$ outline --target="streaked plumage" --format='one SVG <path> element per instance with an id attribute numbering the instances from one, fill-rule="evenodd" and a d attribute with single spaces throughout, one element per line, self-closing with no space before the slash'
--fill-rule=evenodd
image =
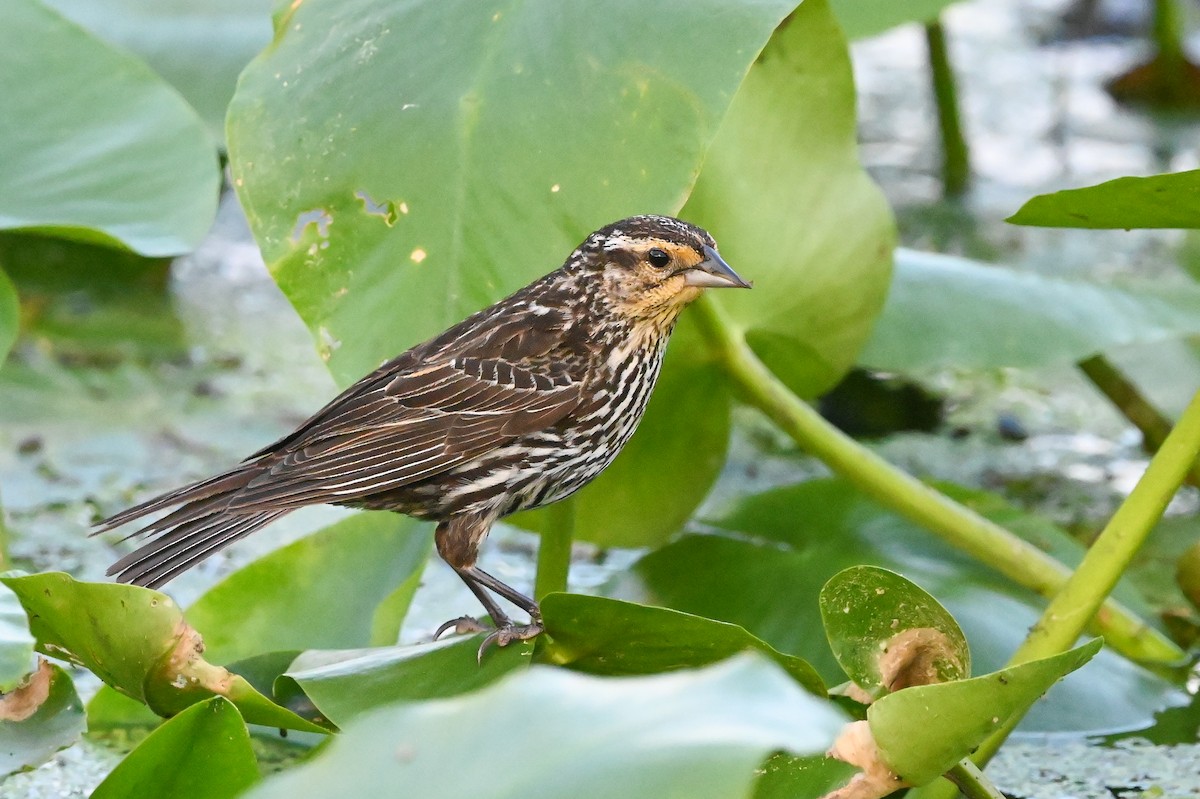
<path id="1" fill-rule="evenodd" d="M 439 522 L 435 536 L 439 554 L 456 570 L 490 613 L 497 629 L 484 641 L 503 644 L 541 632 L 538 605 L 475 566 L 478 549 L 494 520 L 516 511 L 540 506 L 568 496 L 603 471 L 633 434 L 658 375 L 665 347 L 680 311 L 706 287 L 747 286 L 718 256 L 712 238 L 701 229 L 669 217 L 638 216 L 615 223 L 592 233 L 559 269 L 388 362 L 347 389 L 288 436 L 255 453 L 232 470 L 140 504 L 101 522 L 104 531 L 156 512 L 175 509 L 135 533 L 155 536 L 108 570 L 122 581 L 155 588 L 222 548 L 296 508 L 323 503 L 396 511 Z M 488 595 L 489 590 L 511 601 L 532 615 L 530 625 L 515 626 Z M 465 617 L 447 625 L 476 630 L 479 624 Z"/>

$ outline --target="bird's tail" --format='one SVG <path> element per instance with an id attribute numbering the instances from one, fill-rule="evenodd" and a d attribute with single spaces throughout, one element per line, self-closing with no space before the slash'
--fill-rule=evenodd
<path id="1" fill-rule="evenodd" d="M 177 506 L 174 511 L 127 536 L 153 535 L 153 539 L 114 563 L 106 573 L 119 581 L 152 588 L 160 586 L 226 546 L 271 522 L 291 509 L 246 509 L 240 512 L 230 512 L 228 508 L 234 497 L 263 471 L 253 464 L 246 464 L 228 472 L 165 494 L 121 512 L 101 522 L 93 535 L 115 528 L 153 513 Z"/>

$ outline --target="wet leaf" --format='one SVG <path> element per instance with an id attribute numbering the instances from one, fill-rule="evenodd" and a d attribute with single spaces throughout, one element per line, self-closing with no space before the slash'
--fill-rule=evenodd
<path id="1" fill-rule="evenodd" d="M 259 772 L 245 723 L 235 706 L 223 697 L 215 697 L 193 705 L 163 724 L 138 745 L 93 792 L 90 799 L 122 799 L 126 797 L 185 796 L 191 799 L 230 799 L 239 795 L 259 780 Z"/>
<path id="2" fill-rule="evenodd" d="M 940 684 L 913 687 L 887 695 L 871 705 L 868 711 L 868 719 L 875 741 L 891 769 L 913 785 L 922 785 L 934 780 L 975 749 L 983 740 L 1011 717 L 1024 713 L 1055 682 L 1088 662 L 1103 646 L 1099 638 L 1064 653 L 1023 664 L 971 679 Z"/>
<path id="3" fill-rule="evenodd" d="M 141 702 L 125 695 L 108 685 L 103 685 L 87 704 L 87 724 L 90 732 L 113 729 L 156 727 L 164 720 Z"/>
<path id="4" fill-rule="evenodd" d="M 835 656 L 851 680 L 873 698 L 913 685 L 960 680 L 970 676 L 970 652 L 965 638 L 955 619 L 930 595 L 915 584 L 894 572 L 870 566 L 858 566 L 841 571 L 829 580 L 821 590 L 820 609 L 826 633 Z"/>
<path id="5" fill-rule="evenodd" d="M 473 691 L 529 663 L 533 644 L 517 644 L 489 650 L 481 662 L 476 655 L 483 636 L 474 636 L 464 639 L 448 639 L 433 643 L 346 651 L 317 651 L 301 654 L 275 685 L 280 701 L 291 706 L 303 693 L 324 717 L 341 727 L 355 717 L 380 706 L 396 702 L 445 698 Z"/>
<path id="6" fill-rule="evenodd" d="M 922 586 L 949 610 L 969 639 L 976 671 L 1001 668 L 1040 615 L 1045 602 L 868 499 L 847 482 L 832 478 L 783 487 L 746 498 L 710 521 L 710 535 L 688 535 L 647 555 L 633 567 L 648 602 L 739 625 L 780 651 L 803 657 L 831 684 L 841 681 L 843 672 L 820 631 L 819 594 L 824 583 L 842 569 L 867 564 L 893 570 Z M 1106 650 L 1096 657 L 1087 674 L 1068 677 L 1027 715 L 1024 730 L 1099 731 L 1145 724 L 1162 705 L 1186 700 L 1176 688 Z M 1083 548 L 1055 526 L 1015 510 L 992 494 L 958 488 L 951 495 L 1071 564 L 1078 562 Z M 1095 685 L 1106 685 L 1104 704 L 1094 702 Z M 1124 602 L 1130 589 L 1123 584 L 1117 588 Z"/>
<path id="7" fill-rule="evenodd" d="M 829 757 L 815 756 L 799 757 L 780 753 L 772 756 L 763 765 L 753 795 L 757 799 L 806 799 L 810 797 L 820 797 L 848 782 L 858 772 L 854 767 Z"/>
<path id="8" fill-rule="evenodd" d="M 549 595 L 541 602 L 547 633 L 539 642 L 535 660 L 597 675 L 620 676 L 657 673 L 705 666 L 747 650 L 758 652 L 772 660 L 808 691 L 823 698 L 826 693 L 824 684 L 809 663 L 776 650 L 738 626 L 671 610 L 592 596 L 556 593 Z"/>
<path id="9" fill-rule="evenodd" d="M 58 751 L 74 743 L 84 732 L 86 724 L 82 705 L 69 675 L 59 667 L 43 660 L 24 686 L 0 699 L 0 776 L 36 766 L 48 760 Z M 31 692 L 36 696 L 23 696 Z"/>
<path id="10" fill-rule="evenodd" d="M 225 115 L 239 73 L 254 56 L 271 41 L 271 0 L 156 0 L 151 4 L 138 0 L 43 0 L 47 4 L 100 38 L 138 55 L 165 80 L 175 87 L 204 120 L 212 137 L 217 141 L 223 140 Z"/>
<path id="11" fill-rule="evenodd" d="M 714 297 L 747 332 L 747 340 L 765 362 L 802 396 L 814 396 L 832 387 L 853 364 L 887 295 L 895 228 L 887 201 L 858 163 L 853 80 L 846 44 L 826 3 L 811 0 L 800 5 L 774 35 L 739 90 L 719 130 L 683 214 L 715 231 L 724 257 L 756 285 L 753 291 L 714 293 Z"/>
<path id="12" fill-rule="evenodd" d="M 619 796 L 635 799 L 675 795 L 698 799 L 747 795 L 763 756 L 777 750 L 810 755 L 824 750 L 843 719 L 831 705 L 806 693 L 775 665 L 758 656 L 745 655 L 704 669 L 644 677 L 600 678 L 542 666 L 529 669 L 477 693 L 451 699 L 391 706 L 354 720 L 313 760 L 267 780 L 247 796 L 257 799 L 302 795 L 313 798 L 387 794 L 403 783 L 407 793 L 454 799 L 482 796 L 530 799 L 570 796 L 579 799 Z"/>
<path id="13" fill-rule="evenodd" d="M 215 214 L 220 175 L 212 142 L 194 111 L 142 62 L 122 51 L 111 48 L 35 0 L 15 0 L 6 6 L 5 24 L 0 30 L 0 154 L 0 229 L 24 229 L 113 246 L 123 246 L 146 255 L 171 255 L 191 250 L 207 231 Z"/>
<path id="14" fill-rule="evenodd" d="M 201 636 L 184 621 L 183 615 L 168 595 L 136 586 L 80 582 L 63 573 L 45 573 L 25 576 L 0 578 L 20 599 L 30 619 L 30 627 L 40 652 L 88 668 L 107 684 L 134 699 L 144 702 L 159 715 L 169 716 L 216 694 L 231 698 L 251 723 L 317 732 L 324 730 L 279 707 L 257 692 L 244 679 L 204 660 Z"/>
<path id="15" fill-rule="evenodd" d="M 884 370 L 907 371 L 937 367 L 973 368 L 1022 367 L 1074 362 L 1110 348 L 1200 333 L 1200 287 L 1186 281 L 1172 287 L 1157 283 L 1104 284 L 1046 277 L 956 257 L 898 249 L 895 278 L 881 317 L 859 361 L 864 365 Z"/>
<path id="16" fill-rule="evenodd" d="M 1200 169 L 1183 172 L 1142 177 L 1122 177 L 1089 187 L 1064 190 L 1033 197 L 1006 221 L 1019 225 L 1103 229 L 1164 228 L 1200 229 Z"/>
<path id="17" fill-rule="evenodd" d="M 33 665 L 33 656 L 35 641 L 30 631 L 28 617 L 17 596 L 6 586 L 0 585 L 0 693 L 10 691 L 24 680 Z"/>
<path id="18" fill-rule="evenodd" d="M 360 513 L 334 524 L 248 564 L 216 585 L 187 610 L 188 622 L 204 632 L 207 659 L 225 663 L 271 650 L 331 649 L 370 645 L 376 608 L 404 582 L 420 575 L 433 545 L 428 526 L 394 513 Z M 396 636 L 405 607 L 389 607 L 392 641 Z"/>

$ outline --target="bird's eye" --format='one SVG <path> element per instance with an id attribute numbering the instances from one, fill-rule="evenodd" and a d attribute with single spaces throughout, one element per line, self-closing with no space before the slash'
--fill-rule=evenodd
<path id="1" fill-rule="evenodd" d="M 657 268 L 663 268 L 669 265 L 671 261 L 670 254 L 659 248 L 652 248 L 647 253 L 647 259 L 651 265 Z"/>

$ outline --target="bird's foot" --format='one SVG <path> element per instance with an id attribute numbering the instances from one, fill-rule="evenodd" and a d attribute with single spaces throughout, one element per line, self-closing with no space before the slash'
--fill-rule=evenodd
<path id="1" fill-rule="evenodd" d="M 452 630 L 459 635 L 486 632 L 494 628 L 484 624 L 477 619 L 469 616 L 462 616 L 448 621 L 442 624 L 433 635 L 433 641 L 437 640 L 448 631 Z"/>
<path id="2" fill-rule="evenodd" d="M 510 622 L 499 626 L 490 633 L 482 642 L 477 653 L 477 659 L 481 664 L 485 651 L 492 645 L 504 647 L 515 641 L 526 641 L 535 638 L 545 630 L 540 618 L 533 618 L 529 624 L 523 625 L 517 625 Z"/>

